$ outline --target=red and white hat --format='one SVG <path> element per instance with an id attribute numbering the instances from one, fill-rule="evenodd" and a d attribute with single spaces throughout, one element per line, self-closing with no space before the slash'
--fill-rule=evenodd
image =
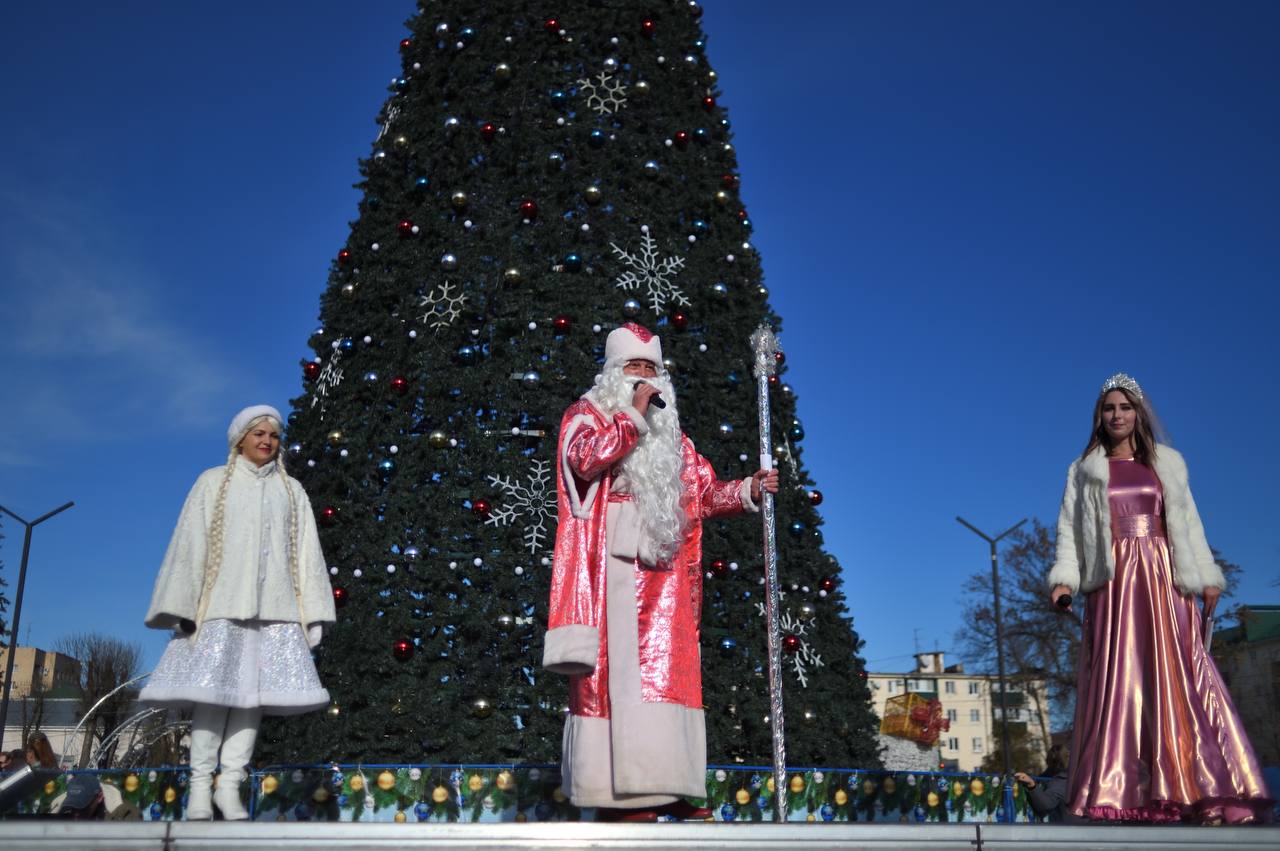
<path id="1" fill-rule="evenodd" d="M 635 323 L 629 322 L 609 333 L 605 347 L 605 366 L 620 362 L 624 363 L 634 359 L 648 360 L 658 367 L 662 365 L 662 355 L 660 338 L 647 329 Z"/>

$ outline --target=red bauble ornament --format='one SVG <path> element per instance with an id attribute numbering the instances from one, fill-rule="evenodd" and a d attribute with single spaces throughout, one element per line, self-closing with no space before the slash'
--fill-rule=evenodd
<path id="1" fill-rule="evenodd" d="M 411 220 L 406 219 L 400 221 L 397 226 L 398 233 L 402 237 L 407 237 L 412 235 L 414 226 Z"/>
<path id="2" fill-rule="evenodd" d="M 407 50 L 412 44 L 412 39 L 406 38 L 400 41 L 399 45 L 401 50 Z"/>
<path id="3" fill-rule="evenodd" d="M 483 139 L 487 142 L 492 140 L 496 134 L 497 130 L 494 124 L 487 122 L 481 125 L 480 131 Z"/>
<path id="4" fill-rule="evenodd" d="M 682 331 L 686 329 L 689 321 L 687 314 L 681 312 L 677 312 L 672 315 L 671 322 L 674 328 Z"/>
<path id="5" fill-rule="evenodd" d="M 552 35 L 558 35 L 562 28 L 560 23 L 557 18 L 552 17 L 545 20 L 543 25 L 545 30 Z"/>
<path id="6" fill-rule="evenodd" d="M 773 388 L 777 388 L 780 382 L 778 375 L 769 375 L 767 380 L 770 387 Z"/>
<path id="7" fill-rule="evenodd" d="M 656 22 L 652 19 L 644 19 L 641 25 L 642 32 L 648 36 L 653 36 L 656 31 Z"/>
<path id="8" fill-rule="evenodd" d="M 556 332 L 562 334 L 568 333 L 571 329 L 572 325 L 572 320 L 567 315 L 557 315 L 553 320 L 553 327 Z"/>
<path id="9" fill-rule="evenodd" d="M 703 98 L 702 103 L 703 107 L 708 111 L 713 110 L 716 104 L 715 97 L 708 96 Z"/>
<path id="10" fill-rule="evenodd" d="M 740 179 L 737 176 L 730 173 L 726 173 L 722 175 L 721 180 L 722 186 L 727 189 L 737 188 Z"/>
<path id="11" fill-rule="evenodd" d="M 783 351 L 780 350 L 775 352 L 775 360 L 778 365 L 782 365 L 785 361 L 786 357 Z"/>
<path id="12" fill-rule="evenodd" d="M 345 588 L 339 587 L 332 588 L 335 606 L 340 607 L 344 606 L 348 599 L 348 593 Z"/>
<path id="13" fill-rule="evenodd" d="M 492 511 L 492 506 L 486 499 L 477 499 L 472 502 L 472 511 L 478 516 L 487 520 Z"/>
<path id="14" fill-rule="evenodd" d="M 821 591 L 829 593 L 835 589 L 836 583 L 834 579 L 830 577 L 824 577 L 819 582 L 818 586 Z"/>
<path id="15" fill-rule="evenodd" d="M 337 514 L 337 509 L 327 506 L 320 511 L 320 521 L 323 525 L 330 526 L 336 522 Z"/>
<path id="16" fill-rule="evenodd" d="M 801 644 L 801 640 L 795 635 L 789 634 L 782 637 L 782 648 L 785 652 L 794 654 L 799 651 Z"/>
<path id="17" fill-rule="evenodd" d="M 341 249 L 337 255 L 337 259 L 340 264 L 346 264 L 350 259 L 350 252 L 346 249 Z"/>
<path id="18" fill-rule="evenodd" d="M 527 219 L 531 219 L 536 218 L 538 211 L 538 205 L 533 199 L 526 199 L 520 203 L 519 209 L 522 216 Z"/>
<path id="19" fill-rule="evenodd" d="M 739 209 L 738 216 L 739 220 L 744 221 L 748 219 L 748 214 L 745 208 Z"/>
<path id="20" fill-rule="evenodd" d="M 402 638 L 395 641 L 393 645 L 393 653 L 396 659 L 402 662 L 409 660 L 413 656 L 414 650 L 414 644 L 406 638 Z"/>
<path id="21" fill-rule="evenodd" d="M 817 506 L 823 503 L 823 495 L 821 491 L 815 489 L 809 491 L 808 494 L 809 499 L 812 505 Z"/>
<path id="22" fill-rule="evenodd" d="M 315 380 L 319 375 L 321 371 L 321 368 L 319 364 L 314 362 L 306 362 L 303 366 L 304 377 L 308 380 Z"/>
<path id="23" fill-rule="evenodd" d="M 408 381 L 402 376 L 397 376 L 392 378 L 390 383 L 393 390 L 402 395 L 408 391 Z"/>
<path id="24" fill-rule="evenodd" d="M 728 565 L 724 559 L 716 559 L 711 562 L 710 567 L 711 571 L 717 578 L 725 576 L 728 570 Z"/>
<path id="25" fill-rule="evenodd" d="M 683 148 L 687 146 L 690 138 L 690 136 L 688 132 L 682 130 L 675 133 L 674 137 L 674 141 L 676 145 Z"/>

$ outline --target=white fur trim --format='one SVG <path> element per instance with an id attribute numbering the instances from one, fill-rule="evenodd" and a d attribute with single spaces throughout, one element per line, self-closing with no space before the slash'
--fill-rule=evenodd
<path id="1" fill-rule="evenodd" d="M 620 412 L 627 415 L 635 425 L 641 435 L 647 434 L 650 428 L 647 422 L 637 409 L 633 406 L 628 405 L 622 408 Z"/>
<path id="2" fill-rule="evenodd" d="M 632 330 L 624 325 L 611 331 L 606 339 L 605 350 L 606 364 L 629 361 L 635 359 L 647 360 L 659 367 L 662 363 L 662 353 L 660 337 L 652 335 L 647 343 L 643 342 Z"/>
<path id="3" fill-rule="evenodd" d="M 744 511 L 751 513 L 759 513 L 760 507 L 753 499 L 751 495 L 751 485 L 753 477 L 747 477 L 742 480 L 740 491 L 740 498 Z"/>
<path id="4" fill-rule="evenodd" d="M 546 633 L 544 644 L 543 667 L 555 673 L 567 675 L 578 675 L 589 674 L 594 670 L 599 651 L 600 635 L 598 627 L 585 625 L 572 624 L 552 629 Z"/>
<path id="5" fill-rule="evenodd" d="M 228 428 L 228 438 L 229 448 L 235 447 L 245 435 L 251 423 L 259 417 L 268 416 L 273 418 L 277 424 L 283 425 L 283 420 L 278 410 L 271 405 L 256 405 L 245 408 L 235 415 Z"/>
<path id="6" fill-rule="evenodd" d="M 590 519 L 592 507 L 600 487 L 600 478 L 591 482 L 584 496 L 580 498 L 577 488 L 574 484 L 576 476 L 570 464 L 568 456 L 572 435 L 581 424 L 586 423 L 594 425 L 595 421 L 586 414 L 579 414 L 570 421 L 564 432 L 571 437 L 563 439 L 560 459 L 562 476 L 567 485 L 565 489 L 570 505 L 571 514 L 577 519 Z"/>

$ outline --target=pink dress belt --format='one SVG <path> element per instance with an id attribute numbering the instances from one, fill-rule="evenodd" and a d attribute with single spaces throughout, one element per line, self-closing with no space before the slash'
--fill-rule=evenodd
<path id="1" fill-rule="evenodd" d="M 1161 515 L 1142 514 L 1120 517 L 1113 517 L 1111 523 L 1113 538 L 1119 538 L 1166 537 L 1164 521 Z"/>

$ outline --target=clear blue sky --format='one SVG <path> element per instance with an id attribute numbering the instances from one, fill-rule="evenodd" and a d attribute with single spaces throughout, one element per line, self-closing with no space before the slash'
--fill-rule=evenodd
<path id="1" fill-rule="evenodd" d="M 1211 543 L 1246 569 L 1240 600 L 1279 604 L 1277 332 L 1280 213 L 1279 5 L 1268 2 L 835 2 L 796 4 L 708 0 L 704 22 L 736 136 L 744 184 L 805 425 L 804 458 L 823 492 L 827 543 L 845 566 L 846 591 L 873 670 L 904 669 L 914 645 L 951 647 L 964 577 L 986 566 L 985 544 L 953 521 L 957 513 L 994 532 L 1025 516 L 1053 520 L 1069 460 L 1082 448 L 1094 395 L 1106 375 L 1124 369 L 1144 382 L 1186 458 Z M 154 575 L 185 493 L 200 470 L 222 462 L 226 422 L 241 405 L 295 396 L 328 265 L 356 212 L 356 159 L 368 152 L 411 2 L 76 3 L 14 5 L 0 68 L 6 104 L 0 169 L 0 502 L 32 517 L 71 498 L 78 504 L 37 531 L 20 637 L 46 648 L 71 629 L 98 629 L 141 641 L 152 662 L 164 640 L 141 626 Z M 8 523 L 0 554 L 13 596 L 21 531 Z"/>

